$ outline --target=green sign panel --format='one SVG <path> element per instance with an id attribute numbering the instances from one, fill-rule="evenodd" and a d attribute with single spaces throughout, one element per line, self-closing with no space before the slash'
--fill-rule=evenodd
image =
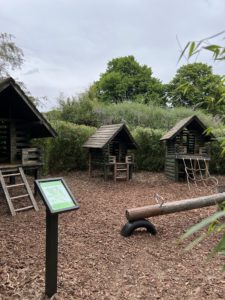
<path id="1" fill-rule="evenodd" d="M 36 180 L 35 182 L 39 192 L 42 198 L 49 209 L 51 213 L 57 213 L 64 212 L 69 210 L 73 210 L 79 208 L 79 206 L 76 201 L 66 184 L 64 180 L 61 178 L 54 178 L 56 179 L 52 179 Z"/>

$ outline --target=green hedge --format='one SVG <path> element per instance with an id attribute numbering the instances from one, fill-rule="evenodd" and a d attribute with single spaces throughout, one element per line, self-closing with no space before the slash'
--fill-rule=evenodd
<path id="1" fill-rule="evenodd" d="M 60 171 L 79 170 L 86 169 L 88 165 L 87 151 L 82 147 L 84 143 L 96 130 L 96 128 L 83 125 L 77 125 L 67 122 L 62 121 L 58 121 L 51 124 L 56 131 L 58 135 L 56 138 L 51 138 L 40 140 L 35 141 L 35 144 L 43 148 L 44 158 L 45 167 L 44 168 L 45 173 L 49 172 Z"/>
<path id="2" fill-rule="evenodd" d="M 160 141 L 160 139 L 165 132 L 161 130 L 157 129 L 153 129 L 147 128 L 137 127 L 132 133 L 133 136 L 138 145 L 138 149 L 135 154 L 135 158 L 138 170 L 157 171 L 162 171 L 164 168 L 165 154 L 165 150 L 163 145 Z"/>

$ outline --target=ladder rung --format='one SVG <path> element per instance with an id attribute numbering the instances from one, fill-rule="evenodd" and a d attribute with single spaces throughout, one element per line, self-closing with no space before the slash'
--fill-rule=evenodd
<path id="1" fill-rule="evenodd" d="M 32 209 L 35 207 L 31 206 L 26 206 L 26 207 L 15 209 L 16 212 L 20 211 L 29 210 L 27 209 Z"/>
<path id="2" fill-rule="evenodd" d="M 16 176 L 20 176 L 22 174 L 18 173 L 13 173 L 11 174 L 7 174 L 3 175 L 3 177 L 7 177 Z"/>
<path id="3" fill-rule="evenodd" d="M 11 197 L 11 200 L 25 197 L 29 196 L 29 194 L 24 194 L 22 195 Z"/>
<path id="4" fill-rule="evenodd" d="M 21 184 L 17 184 L 7 185 L 7 188 L 15 187 L 20 186 L 24 186 L 26 184 L 22 183 L 19 183 Z"/>
<path id="5" fill-rule="evenodd" d="M 127 169 L 121 169 L 117 168 L 117 171 L 127 171 Z"/>

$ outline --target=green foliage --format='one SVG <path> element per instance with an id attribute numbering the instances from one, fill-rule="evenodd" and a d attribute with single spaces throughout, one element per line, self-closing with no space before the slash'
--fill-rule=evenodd
<path id="1" fill-rule="evenodd" d="M 224 218 L 225 214 L 225 210 L 224 206 L 225 202 L 220 205 L 220 211 L 218 211 L 212 215 L 204 219 L 200 222 L 191 227 L 181 236 L 180 241 L 183 241 L 194 234 L 194 235 L 199 234 L 199 236 L 192 241 L 186 248 L 188 250 L 192 249 L 195 246 L 204 240 L 212 235 L 217 235 L 219 240 L 216 244 L 212 249 L 210 254 L 210 258 L 218 254 L 220 254 L 224 255 L 225 251 L 225 234 L 224 232 L 225 228 L 225 224 L 223 220 L 220 218 Z M 201 230 L 205 228 L 206 227 L 207 227 L 207 231 L 202 232 Z M 223 271 L 225 271 L 225 264 L 223 267 Z"/>
<path id="2" fill-rule="evenodd" d="M 81 125 L 93 126 L 97 126 L 98 124 L 98 120 L 94 110 L 95 101 L 96 100 L 91 98 L 89 92 L 85 92 L 78 97 L 75 97 L 64 99 L 61 98 L 59 101 L 61 113 L 61 119 L 65 121 Z"/>
<path id="3" fill-rule="evenodd" d="M 225 157 L 222 153 L 223 148 L 221 144 L 224 139 L 225 138 L 218 138 L 218 141 L 213 142 L 211 145 L 211 159 L 209 165 L 210 172 L 214 174 L 225 174 Z"/>
<path id="4" fill-rule="evenodd" d="M 209 164 L 210 172 L 216 174 L 225 174 L 225 130 L 224 126 L 219 125 L 216 129 L 210 130 L 216 138 L 216 142 L 215 140 L 211 145 L 211 159 Z"/>
<path id="5" fill-rule="evenodd" d="M 127 56 L 113 59 L 108 62 L 107 68 L 105 73 L 101 74 L 100 79 L 95 84 L 96 94 L 97 98 L 104 102 L 113 103 L 117 103 L 125 101 L 147 103 L 154 103 L 160 105 L 165 105 L 164 91 L 164 87 L 162 83 L 157 79 L 152 76 L 152 72 L 150 68 L 145 65 L 141 66 L 135 59 L 134 56 Z"/>
<path id="6" fill-rule="evenodd" d="M 225 30 L 221 32 L 216 34 L 212 36 L 210 36 L 199 41 L 189 41 L 183 49 L 178 61 L 180 61 L 186 54 L 188 59 L 189 59 L 197 55 L 198 55 L 204 50 L 211 52 L 212 55 L 214 60 L 224 60 L 225 58 L 225 47 L 217 44 L 213 44 L 212 45 L 211 40 L 218 37 L 219 36 L 223 36 L 223 41 L 224 39 Z"/>
<path id="7" fill-rule="evenodd" d="M 94 106 L 94 111 L 98 120 L 99 120 L 99 125 L 126 122 L 129 126 L 133 128 L 138 126 L 145 127 L 149 127 L 153 129 L 158 129 L 169 130 L 173 126 L 180 120 L 191 115 L 195 114 L 208 126 L 215 127 L 215 123 L 213 119 L 208 115 L 204 114 L 202 111 L 198 110 L 194 112 L 190 109 L 182 107 L 169 109 L 151 105 L 146 105 L 138 103 L 132 103 L 124 102 L 117 104 L 99 104 L 99 103 Z"/>
<path id="8" fill-rule="evenodd" d="M 160 139 L 165 132 L 161 130 L 154 129 L 148 128 L 137 127 L 132 133 L 133 136 L 138 145 L 138 149 L 135 154 L 136 161 L 138 169 L 142 170 L 153 171 L 162 171 L 164 168 L 165 149 L 160 141 Z"/>
<path id="9" fill-rule="evenodd" d="M 222 210 L 203 220 L 199 223 L 188 229 L 186 233 L 180 238 L 183 240 L 194 234 L 203 228 L 208 226 L 207 232 L 202 233 L 198 238 L 191 242 L 187 248 L 190 249 L 194 246 L 198 244 L 203 240 L 209 236 L 214 235 L 219 233 L 218 240 L 219 240 L 211 251 L 211 255 L 220 254 L 225 254 L 225 235 L 224 231 L 225 227 L 225 222 L 222 220 L 220 218 L 225 216 L 224 202 L 223 205 Z M 195 42 L 188 42 L 181 54 L 180 59 L 184 56 L 188 50 L 188 58 L 192 57 L 193 55 L 198 54 L 203 50 L 211 51 L 213 55 L 214 60 L 225 60 L 225 48 L 222 46 L 213 44 L 209 44 L 209 40 L 218 36 L 225 33 L 225 31 L 208 38 L 202 40 L 197 43 Z M 220 143 L 214 143 L 213 145 L 214 149 L 212 149 L 213 159 L 215 166 L 211 162 L 211 168 L 215 167 L 221 169 L 224 164 L 225 156 L 225 147 L 224 128 L 220 129 L 220 128 L 213 132 L 217 136 Z M 213 109 L 216 105 L 217 112 L 221 110 L 224 115 L 224 82 L 222 82 L 222 86 L 220 85 L 221 98 L 217 99 L 217 101 L 211 101 L 211 104 L 213 104 Z M 215 149 L 216 146 L 220 149 Z M 221 148 L 224 150 L 221 152 Z M 221 172 L 224 172 L 223 168 Z M 225 270 L 225 265 L 223 269 Z M 217 157 L 214 156 L 217 155 Z"/>
<path id="10" fill-rule="evenodd" d="M 23 63 L 23 51 L 13 42 L 14 37 L 13 35 L 6 33 L 0 33 L 0 76 L 8 76 L 8 69 L 12 69 L 13 70 L 17 68 L 20 68 Z"/>
<path id="11" fill-rule="evenodd" d="M 155 129 L 163 129 L 168 130 L 183 118 L 196 114 L 207 126 L 215 127 L 215 121 L 209 116 L 198 110 L 194 112 L 190 109 L 182 107 L 169 109 L 151 105 L 147 105 L 139 103 L 133 103 L 125 102 L 117 104 L 107 104 L 89 100 L 88 103 L 81 101 L 77 102 L 65 101 L 61 107 L 61 114 L 57 111 L 53 111 L 47 114 L 47 117 L 51 120 L 57 113 L 62 120 L 78 124 L 82 124 L 96 126 L 98 127 L 105 124 L 112 124 L 126 122 L 132 128 L 139 126 L 148 127 Z"/>
<path id="12" fill-rule="evenodd" d="M 49 172 L 66 170 L 67 171 L 75 169 L 80 170 L 87 168 L 87 164 L 88 160 L 86 151 L 82 146 L 87 139 L 91 135 L 95 132 L 95 128 L 82 125 L 77 125 L 67 122 L 62 121 L 52 122 L 52 125 L 56 131 L 58 135 L 56 138 L 52 138 L 37 140 L 35 144 L 42 147 L 44 152 L 45 172 Z"/>
<path id="13" fill-rule="evenodd" d="M 206 110 L 214 114 L 221 113 L 221 107 L 223 106 L 223 112 L 225 107 L 225 87 L 224 82 L 221 76 L 212 74 L 212 67 L 202 63 L 194 63 L 192 64 L 188 64 L 183 66 L 178 69 L 177 73 L 171 82 L 167 86 L 167 90 L 168 96 L 170 103 L 174 106 L 183 106 L 197 108 L 201 108 Z M 220 109 L 218 109 L 218 103 L 220 103 Z"/>
<path id="14" fill-rule="evenodd" d="M 45 118 L 50 122 L 52 122 L 62 120 L 62 113 L 60 109 L 54 109 L 48 112 L 44 113 Z"/>

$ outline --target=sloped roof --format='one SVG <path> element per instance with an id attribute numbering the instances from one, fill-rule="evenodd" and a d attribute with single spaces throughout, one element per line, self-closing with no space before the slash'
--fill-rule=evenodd
<path id="1" fill-rule="evenodd" d="M 126 134 L 129 140 L 130 149 L 131 148 L 137 148 L 136 142 L 135 142 L 126 125 L 122 123 L 120 124 L 106 125 L 102 126 L 87 140 L 83 146 L 83 147 L 90 148 L 97 148 L 101 149 L 113 139 L 118 134 L 123 130 Z"/>
<path id="2" fill-rule="evenodd" d="M 7 118 L 18 119 L 26 121 L 29 123 L 29 128 L 32 136 L 32 138 L 47 137 L 53 137 L 57 135 L 55 131 L 50 124 L 38 110 L 29 98 L 15 81 L 13 78 L 9 77 L 8 78 L 0 80 L 0 118 Z"/>
<path id="3" fill-rule="evenodd" d="M 179 134 L 181 130 L 185 127 L 189 126 L 192 122 L 197 122 L 198 126 L 201 130 L 202 132 L 206 130 L 207 127 L 203 124 L 201 120 L 195 115 L 194 115 L 181 120 L 165 134 L 160 140 L 168 140 L 173 138 L 178 134 Z M 215 138 L 213 134 L 210 133 L 209 135 L 211 138 Z"/>

